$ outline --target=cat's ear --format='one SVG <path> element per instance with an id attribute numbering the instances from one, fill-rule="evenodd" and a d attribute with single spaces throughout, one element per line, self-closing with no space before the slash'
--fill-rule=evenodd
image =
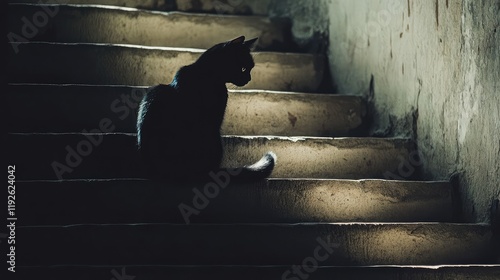
<path id="1" fill-rule="evenodd" d="M 245 43 L 245 36 L 241 36 L 237 38 L 236 38 L 232 40 L 231 40 L 225 44 L 225 46 L 232 45 L 239 45 Z"/>
<path id="2" fill-rule="evenodd" d="M 253 49 L 255 46 L 254 47 L 256 40 L 257 42 L 258 38 L 259 37 L 248 40 L 243 43 L 243 45 L 249 48 L 249 49 Z"/>

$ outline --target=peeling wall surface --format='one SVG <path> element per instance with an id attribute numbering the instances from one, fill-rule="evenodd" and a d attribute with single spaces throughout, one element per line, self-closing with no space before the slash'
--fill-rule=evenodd
<path id="1" fill-rule="evenodd" d="M 448 179 L 453 174 L 458 174 L 465 221 L 478 222 L 487 222 L 493 199 L 499 197 L 500 190 L 500 0 L 488 0 L 321 0 L 329 12 L 329 61 L 334 83 L 340 93 L 368 94 L 372 74 L 374 81 L 374 132 L 389 136 L 415 136 L 425 161 L 423 169 L 425 179 Z"/>

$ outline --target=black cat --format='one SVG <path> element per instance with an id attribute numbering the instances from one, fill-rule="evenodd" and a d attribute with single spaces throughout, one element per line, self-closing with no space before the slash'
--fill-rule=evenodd
<path id="1" fill-rule="evenodd" d="M 181 181 L 208 180 L 210 172 L 230 171 L 234 181 L 245 181 L 262 179 L 270 175 L 274 167 L 276 156 L 271 152 L 267 153 L 258 163 L 238 169 L 220 169 L 223 152 L 220 130 L 223 120 L 228 97 L 226 83 L 232 83 L 238 86 L 245 86 L 251 79 L 250 72 L 254 66 L 253 58 L 250 53 L 251 49 L 257 38 L 245 41 L 246 37 L 242 36 L 233 40 L 215 45 L 202 54 L 197 61 L 190 65 L 182 67 L 176 74 L 171 84 L 154 86 L 148 90 L 140 105 L 137 123 L 137 137 L 139 150 L 148 171 L 150 178 L 163 181 Z"/>

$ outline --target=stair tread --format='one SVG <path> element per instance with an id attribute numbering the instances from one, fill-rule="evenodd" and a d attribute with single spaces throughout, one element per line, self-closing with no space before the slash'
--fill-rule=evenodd
<path id="1" fill-rule="evenodd" d="M 121 85 L 147 86 L 170 83 L 178 69 L 195 61 L 204 50 L 185 48 L 155 47 L 109 44 L 28 42 L 26 43 L 12 43 L 9 49 L 7 82 L 13 83 L 78 84 Z M 252 72 L 252 81 L 243 88 L 248 89 L 257 89 L 312 92 L 317 90 L 323 78 L 324 64 L 324 59 L 323 55 L 267 52 L 257 52 L 252 54 L 256 65 Z"/>
<path id="2" fill-rule="evenodd" d="M 482 263 L 493 262 L 492 233 L 488 225 L 477 224 L 422 223 L 302 223 L 300 224 L 213 224 L 209 225 L 193 224 L 188 225 L 168 224 L 81 225 L 65 226 L 18 226 L 15 235 L 24 242 L 18 246 L 19 265 L 63 265 L 67 264 L 122 265 L 168 264 L 173 265 L 278 265 L 300 264 L 306 255 L 310 257 L 316 247 L 331 248 L 330 257 L 323 264 L 328 265 L 362 265 L 407 264 L 422 265 Z"/>
<path id="3" fill-rule="evenodd" d="M 112 272 L 114 271 L 121 275 L 134 276 L 138 279 L 207 279 L 249 279 L 267 279 L 271 280 L 282 279 L 284 273 L 291 269 L 290 265 L 274 266 L 167 266 L 163 265 L 149 266 L 129 265 L 131 266 L 67 266 L 45 267 L 21 267 L 17 273 L 27 276 L 32 275 L 40 278 L 41 275 L 50 275 L 51 279 L 105 279 L 113 276 Z M 331 279 L 343 280 L 362 279 L 389 280 L 398 280 L 402 279 L 411 280 L 468 280 L 472 279 L 483 280 L 496 280 L 500 278 L 500 265 L 484 265 L 476 264 L 471 265 L 407 266 L 388 265 L 382 266 L 358 266 L 354 267 L 324 266 L 320 265 L 310 274 L 308 279 L 322 280 Z M 287 279 L 295 279 L 293 274 Z"/>
<path id="4" fill-rule="evenodd" d="M 24 22 L 20 19 L 24 17 L 32 18 L 34 14 L 48 8 L 54 13 L 47 26 L 29 41 L 88 43 L 109 43 L 157 46 L 204 48 L 209 48 L 217 42 L 223 42 L 244 35 L 248 38 L 260 37 L 256 47 L 260 50 L 286 50 L 286 46 L 292 44 L 285 39 L 290 27 L 286 24 L 277 22 L 261 16 L 233 16 L 185 13 L 179 12 L 164 12 L 140 10 L 130 8 L 96 5 L 55 5 L 9 4 L 9 31 L 21 35 Z M 95 32 L 98 26 L 99 32 Z"/>
<path id="5" fill-rule="evenodd" d="M 21 267 L 17 273 L 27 276 L 32 275 L 40 278 L 41 275 L 50 275 L 51 279 L 105 279 L 113 276 L 112 271 L 116 271 L 121 275 L 134 276 L 138 279 L 201 279 L 262 279 L 282 279 L 284 273 L 291 269 L 291 266 L 174 266 L 158 265 L 154 266 L 68 266 L 46 267 Z M 342 280 L 363 279 L 388 280 L 398 280 L 402 279 L 411 280 L 468 280 L 472 279 L 483 280 L 496 280 L 500 278 L 500 265 L 484 265 L 477 264 L 471 265 L 407 266 L 398 266 L 394 265 L 378 266 L 336 267 L 319 265 L 310 275 L 309 279 L 321 280 L 332 279 Z M 293 275 L 287 279 L 294 279 Z"/>
<path id="6" fill-rule="evenodd" d="M 447 182 L 426 182 L 371 180 L 335 180 L 273 179 L 256 183 L 238 184 L 225 183 L 226 178 L 220 177 L 219 184 L 219 194 L 209 200 L 205 194 L 199 195 L 193 189 L 205 193 L 204 184 L 171 184 L 159 183 L 143 180 L 89 180 L 17 182 L 18 190 L 16 194 L 19 200 L 31 207 L 17 209 L 18 215 L 23 217 L 20 223 L 26 225 L 93 223 L 125 223 L 144 222 L 203 223 L 274 222 L 337 222 L 360 221 L 370 222 L 452 221 L 451 185 Z M 181 203 L 199 210 L 199 214 L 183 216 L 178 208 Z M 208 200 L 208 204 L 196 207 L 195 202 L 201 197 Z"/>
<path id="7" fill-rule="evenodd" d="M 407 139 L 304 137 L 244 136 L 223 136 L 224 155 L 222 167 L 235 167 L 247 165 L 257 161 L 268 151 L 274 151 L 278 156 L 278 162 L 271 177 L 364 179 L 367 178 L 393 178 L 386 175 L 397 174 L 402 165 L 413 162 L 412 142 Z M 58 179 L 93 178 L 97 179 L 110 178 L 144 178 L 144 172 L 137 150 L 135 134 L 111 133 L 104 134 L 86 133 L 44 134 L 8 134 L 7 141 L 10 148 L 7 152 L 7 159 L 18 167 L 18 179 Z M 72 171 L 60 172 L 58 177 L 55 170 L 69 169 Z M 404 169 L 403 175 L 411 175 L 415 173 Z M 103 130 L 109 130 L 113 122 L 109 122 Z M 62 164 L 67 167 L 61 169 Z M 415 171 L 415 167 L 409 166 Z"/>
<path id="8" fill-rule="evenodd" d="M 231 1 L 227 3 L 212 1 L 214 0 L 197 0 L 197 3 L 184 0 L 143 0 L 139 1 L 135 0 L 57 0 L 57 4 L 66 4 L 87 5 L 91 4 L 115 6 L 136 8 L 152 10 L 158 10 L 169 11 L 176 10 L 190 12 L 194 11 L 199 12 L 219 14 L 242 14 L 246 15 L 250 14 L 257 15 L 267 15 L 270 2 L 270 0 L 245 0 Z M 36 4 L 40 3 L 40 0 L 8 0 L 8 3 L 27 3 Z"/>
<path id="9" fill-rule="evenodd" d="M 329 94 L 320 94 L 255 90 L 229 90 L 229 98 L 222 130 L 223 134 L 243 135 L 324 136 L 345 136 L 361 125 L 366 112 L 366 106 L 361 96 Z M 79 85 L 14 84 L 8 87 L 7 99 L 12 120 L 9 124 L 11 132 L 80 132 L 85 129 L 89 131 L 96 128 L 101 120 L 110 116 L 114 117 L 117 132 L 135 132 L 138 105 L 147 87 Z M 125 95 L 130 101 L 123 101 Z"/>

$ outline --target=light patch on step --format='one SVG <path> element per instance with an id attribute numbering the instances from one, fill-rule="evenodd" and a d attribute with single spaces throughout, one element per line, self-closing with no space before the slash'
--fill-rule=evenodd
<path id="1" fill-rule="evenodd" d="M 228 89 L 228 92 L 236 94 L 273 94 L 287 96 L 298 96 L 310 98 L 321 97 L 338 97 L 336 96 L 345 97 L 356 97 L 351 95 L 335 94 L 331 94 L 309 93 L 300 92 L 282 91 L 270 90 L 248 89 L 249 90 L 244 89 L 238 90 Z"/>
<path id="2" fill-rule="evenodd" d="M 125 44 L 121 44 L 99 43 L 74 43 L 74 45 L 81 45 L 85 44 L 103 46 L 121 47 L 128 48 L 142 49 L 153 50 L 160 50 L 164 51 L 181 52 L 202 53 L 206 50 L 203 49 L 178 47 L 169 47 L 151 46 L 141 45 Z M 67 43 L 62 43 L 65 44 Z"/>
<path id="3" fill-rule="evenodd" d="M 265 139 L 269 141 L 276 140 L 287 141 L 294 142 L 292 143 L 311 140 L 332 140 L 335 138 L 329 137 L 308 137 L 296 136 L 292 137 L 280 136 L 265 135 L 253 136 L 249 136 L 229 135 L 224 135 L 224 137 L 231 138 L 236 138 L 252 140 L 259 139 Z"/>
<path id="4" fill-rule="evenodd" d="M 143 10 L 140 10 L 136 8 L 125 7 L 109 5 L 89 4 L 64 4 L 64 6 L 80 8 L 95 8 L 111 10 L 119 10 L 129 12 L 143 12 Z M 51 6 L 59 6 L 59 4 L 55 4 Z"/>
<path id="5" fill-rule="evenodd" d="M 368 268 L 406 268 L 425 269 L 429 269 L 436 270 L 444 268 L 470 268 L 491 267 L 496 267 L 500 268 L 500 265 L 490 264 L 464 264 L 462 265 L 379 265 L 365 266 L 361 266 L 359 267 Z"/>

